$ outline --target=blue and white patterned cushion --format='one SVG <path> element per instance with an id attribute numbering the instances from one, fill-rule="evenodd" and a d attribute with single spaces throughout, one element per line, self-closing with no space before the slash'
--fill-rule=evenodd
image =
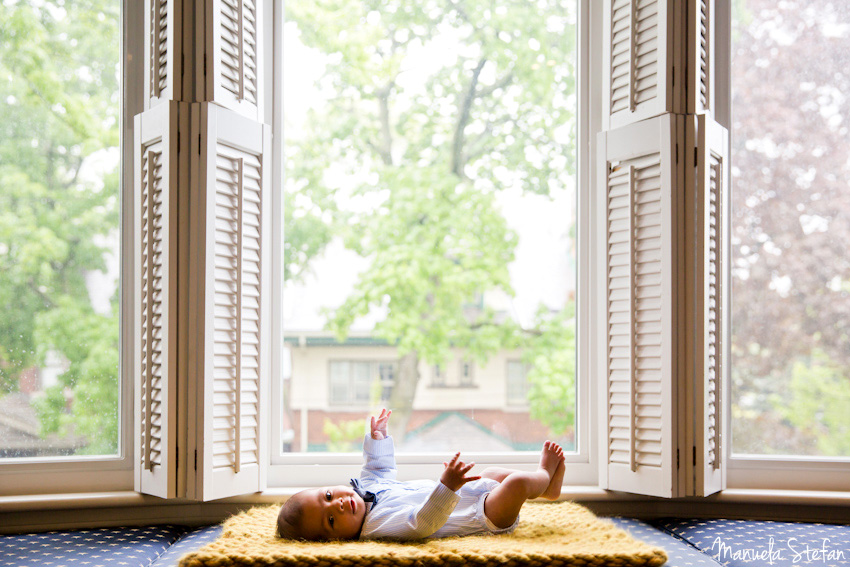
<path id="1" fill-rule="evenodd" d="M 177 526 L 158 526 L 154 527 L 101 529 L 0 536 L 0 563 L 5 567 L 126 567 L 149 566 L 185 532 L 185 528 Z"/>
<path id="2" fill-rule="evenodd" d="M 663 567 L 720 567 L 720 564 L 710 558 L 691 545 L 667 533 L 639 520 L 628 518 L 613 517 L 609 519 L 616 525 L 627 532 L 635 538 L 648 544 L 660 547 L 667 552 L 668 560 Z"/>
<path id="3" fill-rule="evenodd" d="M 658 527 L 689 542 L 724 566 L 733 567 L 788 567 L 797 566 L 850 567 L 850 526 L 772 521 L 673 519 L 656 522 Z"/>
<path id="4" fill-rule="evenodd" d="M 161 555 L 151 567 L 176 567 L 181 557 L 187 553 L 195 551 L 204 545 L 213 541 L 221 534 L 223 527 L 220 525 L 207 526 L 190 531 L 184 535 Z"/>

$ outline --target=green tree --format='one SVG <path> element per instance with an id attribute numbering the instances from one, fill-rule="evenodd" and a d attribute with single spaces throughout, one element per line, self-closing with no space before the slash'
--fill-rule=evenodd
<path id="1" fill-rule="evenodd" d="M 515 325 L 480 301 L 485 293 L 512 294 L 508 273 L 517 240 L 498 207 L 498 195 L 509 188 L 542 195 L 569 186 L 574 169 L 575 142 L 575 2 L 561 1 L 452 2 L 385 0 L 325 0 L 287 3 L 287 16 L 305 45 L 323 55 L 323 73 L 317 84 L 321 91 L 335 93 L 325 104 L 317 104 L 308 112 L 304 127 L 288 132 L 287 172 L 293 223 L 285 229 L 293 250 L 286 262 L 308 262 L 336 233 L 369 264 L 344 303 L 329 314 L 329 325 L 342 338 L 356 319 L 376 309 L 384 314 L 374 333 L 399 347 L 399 371 L 390 403 L 394 411 L 394 431 L 404 437 L 419 377 L 419 361 L 442 365 L 454 347 L 467 349 L 470 357 L 483 361 L 496 350 L 520 346 L 524 338 Z M 302 230 L 302 224 L 317 226 L 320 220 L 332 229 L 325 231 Z M 289 274 L 304 273 L 304 263 L 287 268 Z"/>
<path id="2" fill-rule="evenodd" d="M 850 115 L 850 98 L 840 94 L 850 91 L 850 75 L 845 72 L 850 32 L 833 24 L 850 20 L 850 4 L 823 0 L 795 0 L 779 3 L 769 0 L 736 0 L 733 6 L 731 182 L 732 297 L 731 362 L 732 437 L 735 452 L 809 454 L 813 447 L 840 446 L 813 438 L 817 428 L 793 428 L 777 405 L 801 403 L 789 398 L 794 370 L 801 360 L 817 360 L 817 352 L 825 353 L 846 379 L 850 378 L 850 255 L 846 244 L 850 238 L 850 200 L 848 196 L 850 141 L 845 118 Z M 833 457 L 849 453 L 826 453 Z"/>
<path id="3" fill-rule="evenodd" d="M 55 387 L 38 402 L 43 434 L 72 431 L 91 440 L 86 452 L 113 453 L 117 450 L 118 378 L 118 320 L 117 297 L 112 298 L 111 312 L 103 315 L 94 311 L 86 282 L 88 273 L 106 270 L 105 258 L 117 236 L 118 218 L 119 67 L 120 3 L 110 0 L 85 0 L 70 2 L 58 0 L 35 3 L 0 2 L 0 142 L 0 307 L 5 315 L 0 320 L 0 396 L 15 391 L 21 371 L 43 363 L 46 352 L 55 351 L 67 359 L 69 367 Z M 74 396 L 70 412 L 66 408 L 65 391 Z"/>
<path id="4" fill-rule="evenodd" d="M 350 420 L 335 422 L 326 418 L 323 424 L 323 431 L 328 438 L 327 450 L 331 452 L 359 452 L 362 446 L 362 441 L 364 433 L 364 423 L 362 419 Z"/>
<path id="5" fill-rule="evenodd" d="M 539 421 L 548 427 L 552 435 L 559 436 L 575 432 L 576 392 L 574 379 L 576 367 L 575 302 L 570 302 L 564 310 L 554 314 L 541 310 L 538 314 L 536 327 L 539 333 L 527 340 L 523 358 L 530 366 L 527 376 L 529 387 L 528 397 L 531 417 Z"/>
<path id="6" fill-rule="evenodd" d="M 816 440 L 816 447 L 807 454 L 832 455 L 846 455 L 850 454 L 850 382 L 846 367 L 839 366 L 824 351 L 816 349 L 807 361 L 798 360 L 793 365 L 788 399 L 777 405 L 777 410 L 798 430 Z"/>

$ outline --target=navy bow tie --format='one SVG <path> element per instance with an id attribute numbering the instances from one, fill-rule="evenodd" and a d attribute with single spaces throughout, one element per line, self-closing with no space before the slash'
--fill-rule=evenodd
<path id="1" fill-rule="evenodd" d="M 351 479 L 350 483 L 352 486 L 354 491 L 366 502 L 371 502 L 376 505 L 377 499 L 375 494 L 364 489 L 363 488 L 360 479 Z"/>

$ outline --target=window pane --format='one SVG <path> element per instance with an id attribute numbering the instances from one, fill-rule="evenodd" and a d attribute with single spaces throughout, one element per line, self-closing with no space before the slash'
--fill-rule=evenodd
<path id="1" fill-rule="evenodd" d="M 116 0 L 89 0 L 85 2 L 37 1 L 0 2 L 0 311 L 0 458 L 91 454 L 112 456 L 119 451 L 119 222 L 120 2 Z"/>
<path id="2" fill-rule="evenodd" d="M 538 449 L 545 439 L 557 439 L 568 449 L 575 448 L 576 130 L 576 1 L 513 1 L 449 3 L 424 1 L 349 2 L 343 11 L 307 0 L 287 1 L 284 37 L 285 193 L 285 252 L 284 331 L 292 367 L 283 380 L 287 451 L 357 449 L 368 414 L 385 405 L 394 410 L 390 428 L 400 451 L 509 451 Z M 318 377 L 330 359 L 372 360 L 367 382 L 357 382 L 345 408 L 325 377 Z M 508 402 L 508 358 L 528 364 L 525 403 Z M 301 430 L 301 423 L 325 423 L 323 429 Z"/>
<path id="3" fill-rule="evenodd" d="M 332 361 L 330 364 L 330 403 L 348 403 L 350 396 L 350 386 L 351 364 L 347 362 Z"/>
<path id="4" fill-rule="evenodd" d="M 523 404 L 527 403 L 528 382 L 526 377 L 528 369 L 526 364 L 520 361 L 512 360 L 507 361 L 507 402 L 510 404 Z"/>
<path id="5" fill-rule="evenodd" d="M 371 386 L 374 374 L 372 365 L 367 362 L 357 362 L 352 364 L 353 372 L 353 394 L 351 398 L 351 402 L 367 403 L 369 399 Z"/>
<path id="6" fill-rule="evenodd" d="M 850 137 L 848 121 L 850 114 L 850 3 L 819 0 L 739 0 L 734 3 L 732 74 L 733 95 L 732 200 L 733 307 L 732 384 L 733 447 L 736 453 L 835 456 L 850 456 L 850 186 Z"/>

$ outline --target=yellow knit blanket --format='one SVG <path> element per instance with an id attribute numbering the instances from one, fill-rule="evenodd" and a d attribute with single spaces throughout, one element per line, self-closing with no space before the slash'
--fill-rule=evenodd
<path id="1" fill-rule="evenodd" d="M 256 507 L 226 520 L 221 538 L 181 558 L 180 567 L 283 566 L 287 565 L 364 567 L 465 565 L 510 567 L 529 566 L 660 566 L 666 562 L 666 554 L 662 549 L 639 542 L 609 522 L 598 518 L 585 508 L 573 503 L 528 503 L 523 506 L 519 526 L 513 533 L 501 535 L 455 537 L 403 543 L 378 541 L 304 542 L 276 538 L 274 534 L 278 506 Z"/>

